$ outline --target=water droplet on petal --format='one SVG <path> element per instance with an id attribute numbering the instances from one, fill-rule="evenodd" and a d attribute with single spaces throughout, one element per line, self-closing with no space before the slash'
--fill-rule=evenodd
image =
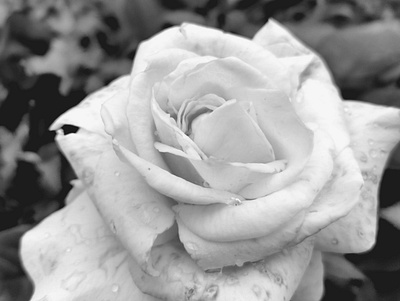
<path id="1" fill-rule="evenodd" d="M 381 157 L 384 157 L 387 153 L 385 150 L 381 149 L 379 153 Z"/>
<path id="2" fill-rule="evenodd" d="M 78 287 L 87 276 L 87 274 L 83 272 L 75 272 L 69 276 L 61 281 L 61 287 L 66 290 L 69 291 L 73 291 L 77 289 Z"/>
<path id="3" fill-rule="evenodd" d="M 118 177 L 120 176 L 120 172 L 119 171 L 115 171 L 114 174 L 117 178 Z"/>
<path id="4" fill-rule="evenodd" d="M 231 276 L 226 279 L 226 284 L 231 285 L 235 285 L 239 283 L 239 279 L 237 277 Z"/>
<path id="5" fill-rule="evenodd" d="M 364 163 L 366 163 L 368 161 L 368 157 L 367 156 L 364 152 L 360 152 L 359 155 L 359 160 Z"/>
<path id="6" fill-rule="evenodd" d="M 331 243 L 334 245 L 338 245 L 339 242 L 338 239 L 334 238 L 335 239 L 332 239 Z"/>
<path id="7" fill-rule="evenodd" d="M 67 248 L 65 251 L 67 253 L 69 253 L 73 250 L 71 248 Z"/>
<path id="8" fill-rule="evenodd" d="M 84 170 L 82 174 L 82 179 L 85 184 L 90 185 L 93 183 L 94 177 L 94 171 L 92 169 L 88 168 Z"/>
<path id="9" fill-rule="evenodd" d="M 44 236 L 46 239 L 50 237 L 52 235 L 48 232 L 47 231 L 44 235 Z"/>
<path id="10" fill-rule="evenodd" d="M 378 153 L 376 149 L 371 149 L 369 152 L 370 157 L 372 158 L 376 158 L 378 155 Z"/>
<path id="11" fill-rule="evenodd" d="M 198 250 L 198 246 L 195 243 L 191 242 L 187 242 L 189 243 L 185 243 L 187 244 L 185 245 L 189 253 L 191 252 L 195 252 Z"/>
<path id="12" fill-rule="evenodd" d="M 358 231 L 358 236 L 362 238 L 363 238 L 365 234 L 364 233 L 363 231 L 359 230 Z"/>
<path id="13" fill-rule="evenodd" d="M 115 225 L 114 221 L 111 221 L 110 223 L 110 227 L 111 231 L 115 234 L 117 233 L 117 229 Z"/>
<path id="14" fill-rule="evenodd" d="M 212 285 L 206 289 L 205 293 L 207 300 L 214 300 L 218 294 L 219 287 L 216 285 Z"/>
<path id="15" fill-rule="evenodd" d="M 244 265 L 244 261 L 239 259 L 238 258 L 235 262 L 235 265 L 239 267 L 242 267 Z"/>
<path id="16" fill-rule="evenodd" d="M 113 293 L 117 293 L 119 290 L 119 285 L 115 284 L 113 284 L 111 288 L 111 290 Z"/>
<path id="17" fill-rule="evenodd" d="M 375 144 L 374 140 L 370 139 L 369 138 L 368 143 L 371 147 L 372 146 Z"/>
<path id="18" fill-rule="evenodd" d="M 202 186 L 206 188 L 210 188 L 211 187 L 209 183 L 207 181 L 203 181 Z"/>
<path id="19" fill-rule="evenodd" d="M 238 206 L 242 204 L 242 202 L 239 198 L 233 197 L 231 197 L 229 201 L 226 203 L 230 206 Z"/>

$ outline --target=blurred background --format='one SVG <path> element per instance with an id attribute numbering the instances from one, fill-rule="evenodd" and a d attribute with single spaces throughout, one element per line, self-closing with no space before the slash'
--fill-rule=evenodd
<path id="1" fill-rule="evenodd" d="M 322 56 L 331 71 L 332 75 L 344 98 L 391 106 L 400 107 L 400 0 L 158 0 L 0 0 L 0 301 L 28 301 L 33 289 L 20 264 L 18 250 L 21 235 L 48 215 L 64 206 L 64 199 L 75 176 L 69 165 L 54 143 L 54 133 L 47 130 L 51 123 L 63 112 L 79 103 L 86 95 L 102 87 L 121 75 L 129 73 L 138 43 L 163 29 L 186 22 L 206 25 L 251 38 L 270 17 L 284 24 L 303 42 Z M 379 232 L 376 246 L 364 255 L 326 256 L 326 289 L 324 300 L 390 301 L 400 300 L 400 191 L 400 152 L 398 147 L 388 165 L 380 189 Z M 65 128 L 67 132 L 77 129 Z"/>

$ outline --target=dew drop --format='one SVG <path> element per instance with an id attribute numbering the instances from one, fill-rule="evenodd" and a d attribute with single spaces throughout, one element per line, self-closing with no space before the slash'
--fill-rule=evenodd
<path id="1" fill-rule="evenodd" d="M 381 157 L 384 157 L 387 153 L 385 150 L 381 149 L 379 153 Z"/>
<path id="2" fill-rule="evenodd" d="M 65 251 L 67 253 L 69 253 L 73 250 L 71 248 L 67 248 Z"/>
<path id="3" fill-rule="evenodd" d="M 119 285 L 115 284 L 113 284 L 111 288 L 111 290 L 113 293 L 117 293 L 119 290 Z"/>
<path id="4" fill-rule="evenodd" d="M 371 147 L 372 146 L 375 144 L 374 140 L 370 139 L 369 138 L 368 143 Z"/>
<path id="5" fill-rule="evenodd" d="M 239 279 L 237 277 L 231 276 L 226 279 L 226 284 L 231 285 L 235 285 L 239 283 Z"/>
<path id="6" fill-rule="evenodd" d="M 367 172 L 363 172 L 362 174 L 364 181 L 367 181 L 369 178 L 369 176 Z"/>
<path id="7" fill-rule="evenodd" d="M 216 285 L 211 285 L 210 288 L 209 286 L 205 292 L 205 294 L 207 298 L 207 300 L 213 300 L 218 294 L 219 287 Z"/>
<path id="8" fill-rule="evenodd" d="M 50 237 L 52 235 L 48 232 L 47 231 L 44 235 L 44 239 L 45 237 L 46 239 Z"/>
<path id="9" fill-rule="evenodd" d="M 209 183 L 207 181 L 203 181 L 202 184 L 202 186 L 206 188 L 210 188 L 211 187 Z"/>
<path id="10" fill-rule="evenodd" d="M 358 236 L 362 238 L 365 236 L 364 232 L 360 230 L 358 230 Z"/>
<path id="11" fill-rule="evenodd" d="M 242 202 L 239 198 L 233 197 L 231 197 L 229 201 L 226 203 L 230 206 L 238 206 L 242 204 Z"/>
<path id="12" fill-rule="evenodd" d="M 118 177 L 120 176 L 120 172 L 119 171 L 115 171 L 114 174 L 117 178 Z"/>
<path id="13" fill-rule="evenodd" d="M 193 242 L 190 242 L 186 243 L 186 248 L 187 248 L 189 252 L 196 252 L 198 250 L 198 246 L 194 243 Z"/>
<path id="14" fill-rule="evenodd" d="M 112 144 L 115 146 L 119 146 L 119 143 L 117 139 L 112 139 Z"/>
<path id="15" fill-rule="evenodd" d="M 332 239 L 331 243 L 334 245 L 338 245 L 339 242 L 338 239 L 334 238 L 335 239 Z"/>
<path id="16" fill-rule="evenodd" d="M 90 185 L 93 183 L 94 175 L 94 174 L 93 170 L 88 168 L 89 169 L 85 169 L 82 174 L 82 180 L 83 180 L 85 184 Z"/>
<path id="17" fill-rule="evenodd" d="M 369 152 L 370 157 L 372 158 L 376 158 L 378 155 L 378 153 L 376 149 L 371 149 Z"/>
<path id="18" fill-rule="evenodd" d="M 235 262 L 235 265 L 239 267 L 242 267 L 244 265 L 244 261 L 239 259 L 238 258 Z"/>
<path id="19" fill-rule="evenodd" d="M 363 152 L 359 152 L 359 160 L 364 163 L 365 163 L 369 160 L 368 159 L 367 155 Z"/>
<path id="20" fill-rule="evenodd" d="M 110 227 L 111 231 L 115 234 L 117 234 L 117 231 L 114 221 L 111 221 L 110 223 Z"/>
<path id="21" fill-rule="evenodd" d="M 345 113 L 349 112 L 349 108 L 346 106 L 344 106 L 343 110 L 345 111 L 343 112 L 347 112 Z"/>
<path id="22" fill-rule="evenodd" d="M 77 289 L 78 287 L 87 276 L 87 274 L 83 272 L 75 272 L 69 276 L 61 281 L 61 287 L 66 290 L 69 291 L 73 291 Z"/>

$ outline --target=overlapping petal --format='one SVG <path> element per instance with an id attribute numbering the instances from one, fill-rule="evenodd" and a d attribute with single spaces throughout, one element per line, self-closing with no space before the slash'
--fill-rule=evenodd
<path id="1" fill-rule="evenodd" d="M 345 109 L 347 122 L 351 136 L 352 143 L 351 147 L 354 151 L 357 162 L 361 170 L 364 182 L 361 193 L 357 199 L 357 203 L 350 213 L 324 229 L 317 235 L 317 247 L 324 251 L 345 253 L 362 252 L 371 248 L 375 242 L 377 210 L 378 186 L 388 158 L 391 152 L 400 139 L 399 133 L 400 127 L 400 118 L 398 109 L 357 102 L 346 101 Z"/>
<path id="2" fill-rule="evenodd" d="M 281 190 L 260 199 L 243 202 L 240 206 L 211 205 L 203 207 L 180 204 L 174 207 L 178 217 L 178 224 L 180 232 L 180 238 L 191 255 L 197 260 L 198 264 L 205 268 L 216 267 L 226 265 L 233 265 L 239 262 L 253 261 L 273 253 L 289 244 L 296 236 L 303 222 L 304 215 L 316 196 L 330 177 L 333 167 L 333 159 L 331 155 L 332 142 L 322 133 L 315 133 L 316 141 L 314 151 L 307 165 L 295 183 Z M 194 249 L 189 246 L 196 245 Z"/>
<path id="3" fill-rule="evenodd" d="M 141 292 L 136 286 L 129 273 L 128 264 L 129 254 L 120 242 L 111 231 L 98 212 L 87 193 L 79 193 L 74 201 L 64 208 L 47 218 L 39 225 L 25 235 L 22 240 L 21 251 L 25 266 L 34 282 L 35 290 L 32 300 L 50 300 L 59 301 L 82 300 L 100 300 L 104 298 L 119 301 L 132 299 L 139 301 L 153 301 L 160 300 Z"/>

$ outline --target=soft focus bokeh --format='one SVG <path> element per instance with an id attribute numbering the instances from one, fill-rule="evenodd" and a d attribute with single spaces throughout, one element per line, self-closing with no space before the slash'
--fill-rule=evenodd
<path id="1" fill-rule="evenodd" d="M 54 134 L 47 129 L 57 116 L 78 103 L 87 95 L 121 75 L 129 73 L 138 43 L 163 29 L 184 22 L 190 22 L 210 26 L 250 38 L 271 17 L 284 24 L 303 42 L 322 56 L 331 71 L 344 99 L 353 99 L 400 108 L 400 0 L 112 0 L 0 0 L 0 301 L 19 301 L 28 300 L 33 289 L 20 264 L 18 253 L 19 238 L 28 229 L 56 210 L 64 206 L 64 199 L 75 176 L 71 168 L 54 143 Z M 326 272 L 326 292 L 323 300 L 391 301 L 400 300 L 400 248 L 398 242 L 400 238 L 400 150 L 399 146 L 389 163 L 381 185 L 378 239 L 375 247 L 365 254 L 340 256 L 325 256 Z M 65 127 L 65 132 L 77 130 Z"/>

